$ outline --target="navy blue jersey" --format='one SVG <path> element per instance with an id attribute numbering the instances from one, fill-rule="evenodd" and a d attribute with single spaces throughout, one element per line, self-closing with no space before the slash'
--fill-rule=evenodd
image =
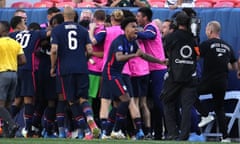
<path id="1" fill-rule="evenodd" d="M 18 41 L 21 45 L 24 51 L 24 53 L 26 57 L 27 63 L 25 65 L 21 66 L 19 66 L 19 69 L 26 70 L 32 70 L 33 68 L 33 53 L 34 51 L 38 46 L 40 40 L 46 37 L 46 31 L 44 30 L 37 31 L 33 31 L 23 30 L 25 31 L 20 31 L 14 32 L 9 34 L 10 37 Z"/>
<path id="2" fill-rule="evenodd" d="M 110 52 L 109 50 L 108 57 L 106 63 L 104 67 L 103 74 L 103 78 L 106 79 L 110 80 L 115 78 L 121 76 L 122 70 L 124 66 L 127 61 L 117 61 L 116 58 L 116 52 L 123 52 L 124 55 L 133 54 L 131 53 L 136 53 L 138 47 L 135 41 L 128 41 L 125 36 L 126 35 L 119 35 L 112 43 L 110 47 Z"/>
<path id="3" fill-rule="evenodd" d="M 85 54 L 86 45 L 91 43 L 88 32 L 87 30 L 78 24 L 73 22 L 64 22 L 56 27 L 52 30 L 51 41 L 52 44 L 57 44 L 58 46 L 58 60 L 57 58 L 58 65 L 57 63 L 58 69 L 58 74 L 62 75 L 88 73 L 87 58 Z"/>

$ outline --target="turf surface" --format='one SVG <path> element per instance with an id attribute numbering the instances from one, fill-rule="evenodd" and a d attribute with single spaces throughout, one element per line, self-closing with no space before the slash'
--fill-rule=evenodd
<path id="1" fill-rule="evenodd" d="M 12 139 L 0 138 L 0 144 L 218 144 L 221 142 L 191 142 L 181 141 L 183 142 L 175 141 L 150 141 L 138 140 L 140 141 L 132 140 L 95 140 L 87 141 L 75 139 L 52 139 L 36 138 L 32 139 L 30 138 L 26 139 L 22 138 L 14 138 Z"/>

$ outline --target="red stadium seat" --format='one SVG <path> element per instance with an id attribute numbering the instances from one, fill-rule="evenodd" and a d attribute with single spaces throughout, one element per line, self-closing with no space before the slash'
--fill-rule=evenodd
<path id="1" fill-rule="evenodd" d="M 149 4 L 152 6 L 150 7 L 165 7 L 165 2 L 150 2 L 149 0 Z"/>
<path id="2" fill-rule="evenodd" d="M 72 2 L 59 2 L 61 3 L 56 3 L 55 6 L 58 7 L 63 7 L 70 6 L 74 8 L 76 7 L 76 3 Z"/>
<path id="3" fill-rule="evenodd" d="M 166 0 L 148 0 L 149 4 L 151 2 L 164 2 L 164 4 Z"/>
<path id="4" fill-rule="evenodd" d="M 26 2 L 25 2 L 21 1 L 23 2 L 18 2 L 12 3 L 11 8 L 32 8 L 32 3 Z"/>
<path id="5" fill-rule="evenodd" d="M 54 6 L 54 3 L 49 1 L 45 1 L 47 2 L 37 2 L 33 4 L 33 7 L 36 8 L 45 8 L 43 7 L 49 8 Z"/>
<path id="6" fill-rule="evenodd" d="M 202 8 L 209 8 L 213 6 L 212 3 L 208 2 L 196 2 L 195 5 L 195 7 Z"/>
<path id="7" fill-rule="evenodd" d="M 235 5 L 235 7 L 240 8 L 240 3 L 239 3 Z"/>
<path id="8" fill-rule="evenodd" d="M 220 0 L 196 0 L 195 3 L 202 2 L 208 2 L 212 4 L 213 5 Z"/>
<path id="9" fill-rule="evenodd" d="M 236 5 L 240 3 L 240 0 L 218 0 L 218 2 L 231 2 L 235 4 Z"/>
<path id="10" fill-rule="evenodd" d="M 80 2 L 82 3 L 78 3 L 77 6 L 78 8 L 85 7 L 96 7 L 95 2 Z"/>
<path id="11" fill-rule="evenodd" d="M 213 7 L 217 8 L 226 7 L 234 7 L 234 3 L 232 2 L 217 2 Z"/>

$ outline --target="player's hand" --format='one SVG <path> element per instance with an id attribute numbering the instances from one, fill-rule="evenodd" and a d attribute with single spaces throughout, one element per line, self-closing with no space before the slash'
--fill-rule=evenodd
<path id="1" fill-rule="evenodd" d="M 56 77 L 56 69 L 53 67 L 51 67 L 50 72 L 50 76 L 52 77 Z"/>
<path id="2" fill-rule="evenodd" d="M 96 26 L 96 23 L 90 23 L 89 26 L 90 31 L 91 30 L 95 30 Z"/>
<path id="3" fill-rule="evenodd" d="M 163 64 L 166 65 L 170 64 L 169 63 L 169 59 L 165 59 L 164 61 L 163 59 Z"/>
<path id="4" fill-rule="evenodd" d="M 141 56 L 145 53 L 139 48 L 135 54 L 135 56 Z"/>

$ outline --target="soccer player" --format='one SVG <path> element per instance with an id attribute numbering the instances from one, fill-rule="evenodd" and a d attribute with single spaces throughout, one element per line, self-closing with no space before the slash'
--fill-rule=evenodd
<path id="1" fill-rule="evenodd" d="M 63 14 L 64 18 L 64 22 L 53 29 L 51 37 L 52 38 L 51 45 L 51 71 L 50 69 L 51 76 L 56 76 L 56 70 L 57 68 L 57 73 L 60 77 L 62 89 L 64 96 L 70 106 L 74 118 L 77 123 L 78 129 L 83 129 L 85 133 L 85 139 L 92 139 L 93 135 L 98 138 L 100 131 L 95 122 L 93 118 L 93 114 L 92 109 L 88 101 L 88 95 L 89 81 L 87 63 L 87 57 L 85 54 L 85 49 L 90 55 L 92 51 L 92 46 L 86 29 L 79 25 L 74 22 L 75 13 L 74 9 L 70 7 L 65 7 Z M 87 121 L 91 131 L 89 129 L 86 123 L 84 115 L 85 114 Z"/>
<path id="2" fill-rule="evenodd" d="M 93 17 L 93 23 L 90 23 L 89 28 L 89 35 L 93 45 L 93 52 L 91 57 L 88 62 L 89 76 L 90 81 L 89 94 L 90 98 L 91 96 L 93 111 L 94 109 L 94 117 L 97 118 L 99 117 L 100 104 L 100 100 L 98 96 L 97 96 L 99 92 L 101 79 L 103 63 L 103 58 L 104 42 L 106 34 L 106 29 L 104 25 L 104 22 L 106 15 L 104 10 L 98 10 L 94 12 Z"/>
<path id="3" fill-rule="evenodd" d="M 121 24 L 121 28 L 123 29 L 125 34 L 120 35 L 112 42 L 106 63 L 105 62 L 103 73 L 103 83 L 102 92 L 104 96 L 111 96 L 110 98 L 113 100 L 120 100 L 120 103 L 117 109 L 116 120 L 114 128 L 111 134 L 111 137 L 116 138 L 125 138 L 124 133 L 123 135 L 122 130 L 128 109 L 130 100 L 129 91 L 123 79 L 123 76 L 122 71 L 125 63 L 130 59 L 135 57 L 140 56 L 144 59 L 149 61 L 161 64 L 164 64 L 165 61 L 162 61 L 144 53 L 139 49 L 137 44 L 136 44 L 135 40 L 137 36 L 137 25 L 136 20 L 133 16 L 128 18 L 124 19 Z M 141 124 L 139 125 L 140 124 L 136 125 L 137 129 L 140 130 Z"/>
<path id="4" fill-rule="evenodd" d="M 139 32 L 138 33 L 138 39 L 143 40 L 143 42 L 145 46 L 146 53 L 151 54 L 151 55 L 156 57 L 159 59 L 165 59 L 165 56 L 160 32 L 157 26 L 154 22 L 150 21 L 152 20 L 152 10 L 149 8 L 139 8 L 136 16 L 138 23 L 138 25 L 143 27 L 145 31 Z M 161 91 L 163 83 L 163 79 L 164 75 L 166 72 L 166 66 L 153 63 L 149 63 L 150 76 L 149 78 L 151 82 L 150 83 L 150 93 L 153 100 L 154 113 L 153 116 L 154 116 L 153 120 L 157 120 L 159 121 L 154 121 L 153 127 L 155 134 L 155 139 L 161 139 L 162 137 L 163 125 L 162 127 L 163 113 L 162 103 L 159 96 L 160 96 Z"/>
<path id="5" fill-rule="evenodd" d="M 9 36 L 17 40 L 22 46 L 27 60 L 27 64 L 24 65 L 19 67 L 18 74 L 17 96 L 14 101 L 12 105 L 12 110 L 13 116 L 15 116 L 17 112 L 16 108 L 19 107 L 22 98 L 23 98 L 24 104 L 25 110 L 24 108 L 24 113 L 25 127 L 22 131 L 23 136 L 25 137 L 29 137 L 31 132 L 32 124 L 32 119 L 34 110 L 33 101 L 33 97 L 35 94 L 35 83 L 33 67 L 34 65 L 34 51 L 36 48 L 40 39 L 47 37 L 47 32 L 45 31 L 31 31 L 25 30 L 26 25 L 25 24 L 24 18 L 23 18 L 19 16 L 14 16 L 11 20 L 11 25 L 15 32 L 9 34 L 11 35 Z"/>

